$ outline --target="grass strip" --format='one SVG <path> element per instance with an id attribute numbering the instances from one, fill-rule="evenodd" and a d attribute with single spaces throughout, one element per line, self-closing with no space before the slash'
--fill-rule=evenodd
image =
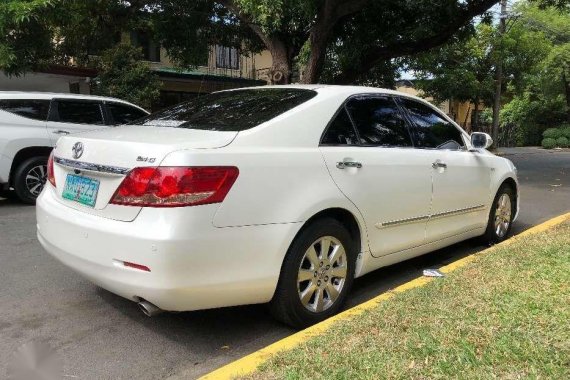
<path id="1" fill-rule="evenodd" d="M 242 378 L 253 379 L 390 379 L 491 378 L 511 379 L 532 378 L 562 379 L 570 377 L 570 224 L 566 222 L 542 233 L 523 237 L 508 246 L 497 246 L 488 254 L 462 268 L 419 288 L 400 293 L 354 319 L 335 323 L 325 334 L 313 338 L 291 350 L 279 353 L 265 363 L 255 372 Z"/>

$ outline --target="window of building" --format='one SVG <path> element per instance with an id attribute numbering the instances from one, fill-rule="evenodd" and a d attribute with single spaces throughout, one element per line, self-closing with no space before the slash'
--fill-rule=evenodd
<path id="1" fill-rule="evenodd" d="M 161 60 L 160 44 L 152 40 L 152 38 L 145 32 L 136 31 L 131 33 L 131 42 L 133 46 L 140 47 L 142 50 L 144 60 L 152 62 L 160 62 Z"/>
<path id="2" fill-rule="evenodd" d="M 0 109 L 31 119 L 37 120 L 46 121 L 48 115 L 50 100 L 21 99 L 0 99 Z"/>
<path id="3" fill-rule="evenodd" d="M 228 47 L 219 45 L 215 45 L 215 50 L 216 68 L 234 69 L 235 70 L 239 69 L 239 53 L 238 49 L 232 47 Z"/>

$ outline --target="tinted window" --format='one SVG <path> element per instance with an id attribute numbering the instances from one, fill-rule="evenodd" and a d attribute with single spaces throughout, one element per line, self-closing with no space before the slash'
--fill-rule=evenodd
<path id="1" fill-rule="evenodd" d="M 62 122 L 82 124 L 104 124 L 103 118 L 100 106 L 100 104 L 96 102 L 84 102 L 78 101 L 58 100 L 58 113 L 59 117 L 58 121 Z"/>
<path id="2" fill-rule="evenodd" d="M 415 143 L 416 147 L 426 148 L 449 149 L 460 149 L 464 144 L 461 136 L 461 132 L 441 115 L 430 107 L 415 101 L 407 99 L 403 99 L 403 103 L 407 109 L 411 118 L 413 124 Z"/>
<path id="3" fill-rule="evenodd" d="M 343 107 L 330 124 L 322 139 L 321 145 L 353 145 L 358 143 L 356 134 L 353 125 L 348 116 L 346 109 Z"/>
<path id="4" fill-rule="evenodd" d="M 16 99 L 2 99 L 0 102 L 0 109 L 9 112 L 31 119 L 45 121 L 48 115 L 50 100 L 44 100 L 24 99 L 20 100 Z"/>
<path id="5" fill-rule="evenodd" d="M 115 124 L 125 124 L 143 117 L 148 114 L 134 107 L 122 104 L 116 103 L 107 103 L 108 109 L 112 116 L 113 120 Z"/>
<path id="6" fill-rule="evenodd" d="M 362 145 L 383 146 L 396 146 L 401 147 L 412 146 L 411 138 L 405 122 L 395 102 L 391 98 L 369 97 L 367 98 L 358 98 L 350 100 L 347 104 L 347 108 L 355 125 Z"/>
<path id="7" fill-rule="evenodd" d="M 309 90 L 286 88 L 270 88 L 272 89 L 240 90 L 213 93 L 196 98 L 189 101 L 150 115 L 138 121 L 137 124 L 217 131 L 242 131 L 253 127 L 272 119 L 314 97 L 316 92 Z"/>

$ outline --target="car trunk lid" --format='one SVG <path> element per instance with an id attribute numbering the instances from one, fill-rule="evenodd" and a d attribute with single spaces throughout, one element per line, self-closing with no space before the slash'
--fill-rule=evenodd
<path id="1" fill-rule="evenodd" d="M 111 199 L 128 172 L 135 167 L 159 166 L 166 155 L 174 151 L 188 149 L 216 149 L 230 144 L 238 132 L 223 132 L 144 126 L 124 126 L 62 137 L 58 142 L 54 154 L 54 173 L 56 180 L 58 200 L 71 208 L 96 215 L 117 220 L 130 221 L 134 220 L 142 207 L 110 204 Z M 92 189 L 86 193 L 82 191 L 74 191 L 89 185 Z"/>

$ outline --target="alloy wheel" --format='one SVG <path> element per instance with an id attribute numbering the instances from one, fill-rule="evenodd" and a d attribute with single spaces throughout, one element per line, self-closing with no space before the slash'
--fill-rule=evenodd
<path id="1" fill-rule="evenodd" d="M 47 165 L 38 165 L 31 168 L 26 175 L 25 181 L 27 190 L 35 197 L 39 196 L 47 180 Z"/>
<path id="2" fill-rule="evenodd" d="M 347 273 L 347 255 L 345 249 L 339 240 L 331 236 L 324 236 L 315 241 L 306 251 L 301 261 L 297 278 L 297 287 L 299 299 L 305 308 L 312 312 L 321 312 L 326 310 L 332 306 L 340 296 L 346 281 Z"/>
<path id="3" fill-rule="evenodd" d="M 494 223 L 496 235 L 500 238 L 503 238 L 507 234 L 511 221 L 511 217 L 512 209 L 511 200 L 508 194 L 504 193 L 498 198 L 496 207 Z"/>

